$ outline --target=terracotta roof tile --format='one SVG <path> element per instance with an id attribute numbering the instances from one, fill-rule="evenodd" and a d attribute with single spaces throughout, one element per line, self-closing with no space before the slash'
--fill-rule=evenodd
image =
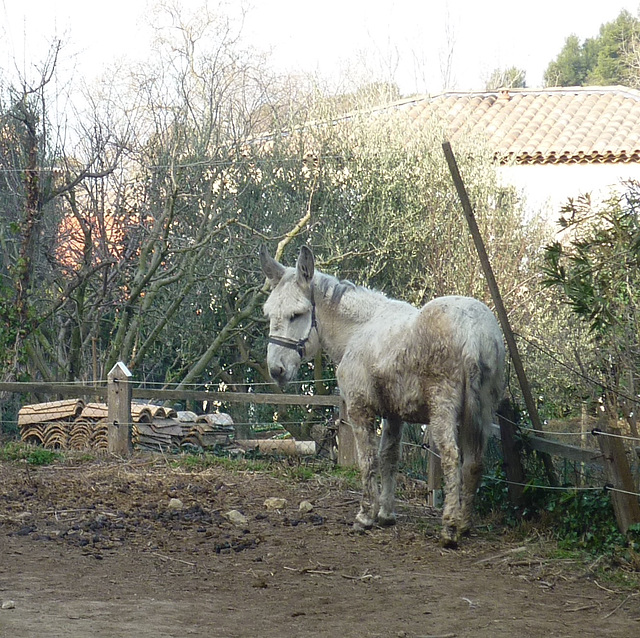
<path id="1" fill-rule="evenodd" d="M 618 86 L 610 87 L 561 87 L 537 90 L 517 89 L 470 93 L 451 93 L 413 98 L 390 105 L 382 110 L 392 110 L 409 119 L 413 126 L 423 127 L 434 121 L 442 123 L 450 140 L 471 136 L 483 137 L 494 150 L 496 158 L 503 163 L 514 160 L 518 163 L 611 163 L 640 161 L 640 91 Z"/>

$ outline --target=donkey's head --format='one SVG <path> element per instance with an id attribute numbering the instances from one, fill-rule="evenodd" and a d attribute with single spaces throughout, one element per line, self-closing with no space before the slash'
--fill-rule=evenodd
<path id="1" fill-rule="evenodd" d="M 269 346 L 267 352 L 267 361 L 271 377 L 282 387 L 295 378 L 303 359 L 313 356 L 319 348 L 319 344 L 312 282 L 314 273 L 314 258 L 311 250 L 303 245 L 295 268 L 284 266 L 271 257 L 263 245 L 260 251 L 260 256 L 262 269 L 273 289 L 264 306 L 264 311 L 270 322 Z"/>

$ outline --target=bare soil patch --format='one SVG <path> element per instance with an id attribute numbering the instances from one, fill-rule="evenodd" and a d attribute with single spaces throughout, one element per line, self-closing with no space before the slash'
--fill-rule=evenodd
<path id="1" fill-rule="evenodd" d="M 423 506 L 419 498 L 406 498 L 399 506 L 399 525 L 359 535 L 350 529 L 358 497 L 345 482 L 325 475 L 302 481 L 274 477 L 268 473 L 237 472 L 218 466 L 198 472 L 172 468 L 160 458 L 141 457 L 129 462 L 99 461 L 76 465 L 68 463 L 34 469 L 18 463 L 0 463 L 0 602 L 11 608 L 0 610 L 0 637 L 41 637 L 192 636 L 225 637 L 426 637 L 558 637 L 613 636 L 624 638 L 640 635 L 640 594 L 597 582 L 590 570 L 572 562 L 546 559 L 534 543 L 515 542 L 485 531 L 466 540 L 457 551 L 442 550 L 438 542 L 438 513 Z M 238 510 L 246 519 L 235 524 L 227 519 L 229 510 Z M 264 501 L 273 496 L 287 501 L 270 510 Z M 300 511 L 301 501 L 311 502 L 312 511 Z"/>

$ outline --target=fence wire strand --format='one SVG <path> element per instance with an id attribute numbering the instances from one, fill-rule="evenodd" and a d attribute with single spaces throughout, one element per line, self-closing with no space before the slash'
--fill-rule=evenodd
<path id="1" fill-rule="evenodd" d="M 559 486 L 541 485 L 533 483 L 525 483 L 512 481 L 489 475 L 483 474 L 483 479 L 508 485 L 519 486 L 529 490 L 533 489 L 538 490 L 572 492 L 589 491 L 593 492 L 602 491 L 607 491 L 621 493 L 630 495 L 640 497 L 640 493 L 629 491 L 614 487 L 610 484 L 606 484 L 598 486 Z M 441 459 L 441 456 L 437 453 L 428 445 L 424 443 L 420 444 L 402 441 L 403 446 L 407 446 L 424 450 L 436 458 Z"/>
<path id="2" fill-rule="evenodd" d="M 627 435 L 618 434 L 604 431 L 598 428 L 594 428 L 588 433 L 594 436 L 602 436 L 621 439 L 633 441 L 640 443 L 640 438 Z"/>

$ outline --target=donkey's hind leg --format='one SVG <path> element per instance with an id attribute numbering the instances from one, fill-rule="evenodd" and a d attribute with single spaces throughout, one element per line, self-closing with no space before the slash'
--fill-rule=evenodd
<path id="1" fill-rule="evenodd" d="M 433 407 L 432 417 L 429 426 L 441 455 L 441 461 L 444 478 L 444 504 L 442 520 L 442 542 L 445 547 L 456 547 L 459 538 L 460 522 L 461 490 L 462 486 L 461 457 L 457 434 L 457 398 L 455 389 L 445 388 L 439 392 L 439 397 L 454 397 L 453 400 L 440 399 Z"/>
<path id="2" fill-rule="evenodd" d="M 379 504 L 378 471 L 378 456 L 374 417 L 365 417 L 347 411 L 355 439 L 359 468 L 361 473 L 363 492 L 359 511 L 354 522 L 354 528 L 360 530 L 371 529 L 377 517 Z"/>
<path id="3" fill-rule="evenodd" d="M 401 449 L 402 423 L 400 419 L 395 417 L 382 420 L 382 433 L 379 450 L 381 482 L 380 508 L 377 519 L 378 523 L 383 526 L 388 526 L 396 524 L 396 515 L 394 509 L 396 478 Z"/>
<path id="4" fill-rule="evenodd" d="M 460 443 L 463 458 L 460 525 L 460 532 L 465 533 L 469 531 L 472 523 L 473 505 L 478 486 L 482 475 L 483 465 L 483 458 L 486 440 L 486 436 L 483 427 L 483 423 L 491 424 L 492 419 L 491 406 L 479 404 L 477 408 L 477 413 L 473 414 L 468 420 L 461 422 Z"/>

